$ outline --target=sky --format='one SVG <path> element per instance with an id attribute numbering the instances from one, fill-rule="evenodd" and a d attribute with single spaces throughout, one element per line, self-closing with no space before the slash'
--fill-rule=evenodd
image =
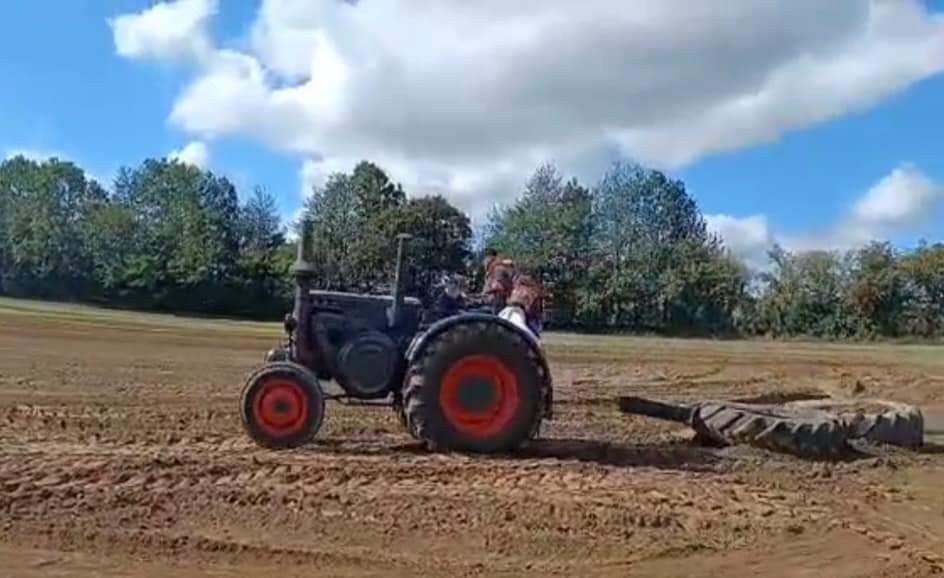
<path id="1" fill-rule="evenodd" d="M 282 216 L 292 219 L 311 190 L 334 171 L 349 171 L 361 158 L 376 161 L 411 194 L 441 193 L 480 222 L 492 204 L 511 202 L 539 163 L 553 161 L 563 173 L 592 185 L 615 159 L 640 162 L 682 180 L 706 216 L 709 227 L 750 264 L 761 267 L 773 242 L 791 249 L 848 248 L 877 237 L 903 247 L 944 238 L 944 0 L 585 0 L 576 5 L 570 0 L 226 0 L 21 0 L 4 3 L 0 27 L 0 154 L 70 158 L 107 185 L 120 166 L 132 166 L 148 157 L 173 156 L 230 177 L 244 195 L 260 184 L 276 196 Z"/>

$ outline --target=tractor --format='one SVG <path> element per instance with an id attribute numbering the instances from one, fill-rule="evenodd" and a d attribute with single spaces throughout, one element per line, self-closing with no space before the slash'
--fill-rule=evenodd
<path id="1" fill-rule="evenodd" d="M 256 443 L 272 449 L 295 448 L 314 440 L 323 422 L 326 400 L 361 405 L 392 407 L 405 429 L 429 450 L 492 453 L 513 451 L 538 435 L 543 420 L 552 418 L 552 377 L 540 342 L 530 331 L 499 316 L 494 308 L 470 308 L 430 322 L 424 320 L 422 303 L 418 298 L 405 296 L 407 234 L 398 237 L 393 295 L 372 295 L 316 290 L 312 223 L 303 220 L 294 267 L 295 290 L 293 311 L 284 317 L 285 341 L 265 355 L 265 364 L 249 376 L 240 398 L 240 413 L 245 430 Z M 343 393 L 328 396 L 320 385 L 331 380 Z"/>

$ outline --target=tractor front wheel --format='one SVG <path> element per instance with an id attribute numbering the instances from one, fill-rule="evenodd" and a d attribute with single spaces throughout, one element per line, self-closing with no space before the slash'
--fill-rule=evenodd
<path id="1" fill-rule="evenodd" d="M 324 414 L 324 395 L 316 378 L 306 367 L 290 362 L 279 361 L 267 364 L 250 376 L 242 392 L 240 408 L 243 425 L 250 437 L 261 446 L 271 448 L 292 448 L 305 444 L 314 438 L 320 428 Z"/>
<path id="2" fill-rule="evenodd" d="M 450 450 L 489 453 L 513 450 L 532 437 L 542 420 L 545 382 L 541 365 L 528 343 L 517 332 L 498 323 L 475 322 L 455 326 L 438 335 L 408 369 L 402 403 L 403 421 L 412 435 L 433 451 Z"/>

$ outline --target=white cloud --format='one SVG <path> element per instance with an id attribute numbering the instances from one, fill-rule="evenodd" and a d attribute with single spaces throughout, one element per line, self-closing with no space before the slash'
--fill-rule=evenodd
<path id="1" fill-rule="evenodd" d="M 202 169 L 209 165 L 210 157 L 210 153 L 208 145 L 201 141 L 194 141 L 189 143 L 181 149 L 172 151 L 169 155 L 170 158 L 178 160 L 183 163 L 190 164 Z"/>
<path id="2" fill-rule="evenodd" d="M 874 185 L 855 206 L 854 213 L 857 220 L 863 223 L 877 226 L 894 228 L 910 225 L 921 221 L 927 217 L 929 208 L 944 197 L 944 188 L 931 180 L 912 165 L 901 165 Z"/>
<path id="3" fill-rule="evenodd" d="M 770 229 L 767 217 L 761 214 L 741 218 L 723 214 L 705 215 L 706 224 L 709 231 L 719 236 L 734 255 L 740 258 L 753 268 L 762 268 L 768 259 L 767 252 L 774 245 L 774 237 Z"/>
<path id="4" fill-rule="evenodd" d="M 303 162 L 299 171 L 300 191 L 299 189 L 300 196 L 303 201 L 307 199 L 312 193 L 315 188 L 320 188 L 324 186 L 331 175 L 338 172 L 349 173 L 352 171 L 359 159 L 345 159 L 333 158 L 327 160 L 307 159 Z"/>
<path id="5" fill-rule="evenodd" d="M 122 56 L 132 58 L 144 58 L 173 59 L 182 57 L 203 56 L 212 51 L 212 44 L 207 36 L 206 23 L 217 11 L 217 0 L 173 0 L 158 3 L 139 13 L 122 15 L 109 20 L 113 33 L 117 53 Z"/>
<path id="6" fill-rule="evenodd" d="M 776 243 L 791 251 L 819 249 L 848 250 L 873 240 L 886 240 L 892 236 L 902 234 L 913 236 L 921 225 L 930 221 L 944 206 L 944 185 L 933 181 L 912 164 L 904 163 L 897 167 L 865 191 L 850 208 L 824 231 L 807 231 L 796 234 L 778 233 L 771 228 L 765 215 L 742 217 L 726 215 L 705 215 L 708 229 L 718 234 L 732 252 L 754 268 L 762 268 L 767 264 L 766 251 Z"/>
<path id="7" fill-rule="evenodd" d="M 847 20 L 838 31 L 841 42 L 811 48 L 807 54 L 800 52 L 769 71 L 763 82 L 754 89 L 712 103 L 654 127 L 628 130 L 624 135 L 627 148 L 657 163 L 683 164 L 708 153 L 722 152 L 774 140 L 789 130 L 810 125 L 866 108 L 919 80 L 940 72 L 944 67 L 944 22 L 941 17 L 925 14 L 919 4 L 908 0 L 856 2 L 868 11 L 861 14 L 842 8 L 843 2 L 831 3 L 828 17 L 844 12 L 855 20 L 855 27 Z"/>
<path id="8" fill-rule="evenodd" d="M 501 161 L 493 165 L 484 165 L 469 169 L 442 164 L 434 161 L 407 163 L 397 156 L 371 155 L 370 160 L 382 167 L 392 180 L 408 186 L 410 194 L 416 195 L 448 193 L 451 200 L 475 215 L 485 215 L 496 197 L 509 196 L 522 188 L 525 181 L 517 167 L 534 167 L 540 161 L 536 158 L 518 164 L 513 160 Z M 317 160 L 309 159 L 304 161 L 299 172 L 300 190 L 303 199 L 310 195 L 313 187 L 324 185 L 330 175 L 337 172 L 350 172 L 362 158 L 352 157 L 333 157 Z"/>
<path id="9" fill-rule="evenodd" d="M 173 106 L 171 122 L 199 139 L 246 135 L 278 150 L 341 165 L 359 157 L 378 161 L 411 191 L 433 186 L 473 212 L 516 193 L 537 162 L 551 157 L 567 172 L 586 179 L 596 174 L 580 174 L 615 149 L 662 168 L 678 167 L 704 156 L 776 139 L 785 133 L 862 109 L 944 69 L 944 20 L 916 0 L 727 0 L 722 11 L 715 0 L 585 0 L 577 12 L 569 0 L 523 0 L 518 2 L 438 0 L 373 0 L 354 3 L 335 0 L 263 0 L 244 52 L 218 49 L 198 59 L 202 70 Z M 138 32 L 120 40 L 116 25 L 118 52 L 133 58 L 197 52 L 187 34 Z M 190 6 L 190 18 L 183 21 L 198 45 L 204 43 L 206 19 L 215 6 L 206 0 L 178 0 L 172 7 Z M 163 30 L 159 24 L 139 24 L 154 8 L 137 15 L 138 29 Z"/>
<path id="10" fill-rule="evenodd" d="M 311 64 L 315 48 L 320 40 L 320 29 L 333 14 L 332 7 L 323 2 L 308 0 L 270 0 L 262 3 L 258 17 L 252 27 L 251 36 L 253 51 L 264 65 L 286 79 L 295 80 L 306 79 L 311 71 Z"/>

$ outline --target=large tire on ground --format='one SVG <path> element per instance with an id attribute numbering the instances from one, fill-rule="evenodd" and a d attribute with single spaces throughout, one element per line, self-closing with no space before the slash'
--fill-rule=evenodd
<path id="1" fill-rule="evenodd" d="M 312 440 L 322 425 L 324 413 L 324 394 L 314 374 L 303 366 L 290 362 L 280 361 L 267 364 L 252 374 L 248 379 L 242 392 L 240 406 L 242 422 L 246 431 L 255 442 L 264 447 L 277 449 L 298 447 Z"/>
<path id="2" fill-rule="evenodd" d="M 917 407 L 881 400 L 847 400 L 823 399 L 797 401 L 780 404 L 761 404 L 724 401 L 706 401 L 694 403 L 656 401 L 629 396 L 619 398 L 619 409 L 625 413 L 648 416 L 689 425 L 696 431 L 696 442 L 722 446 L 745 444 L 807 457 L 832 457 L 850 449 L 849 441 L 856 440 L 915 448 L 923 444 L 924 417 Z"/>
<path id="3" fill-rule="evenodd" d="M 920 447 L 924 441 L 924 419 L 921 410 L 914 406 L 885 400 L 869 399 L 839 400 L 829 399 L 790 402 L 786 406 L 800 408 L 811 408 L 832 413 L 845 425 L 849 439 L 859 439 L 878 444 L 885 444 L 913 448 Z"/>
<path id="4" fill-rule="evenodd" d="M 760 406 L 727 402 L 702 402 L 693 408 L 690 425 L 695 430 L 698 441 L 719 445 L 745 444 L 806 457 L 830 457 L 838 455 L 848 450 L 846 426 L 838 417 L 830 413 L 810 408 L 792 408 L 780 406 Z"/>
<path id="5" fill-rule="evenodd" d="M 515 449 L 537 434 L 543 415 L 548 386 L 540 360 L 525 339 L 514 330 L 496 322 L 476 321 L 450 327 L 435 337 L 407 369 L 402 404 L 402 415 L 408 430 L 431 451 L 457 451 L 481 453 L 507 452 Z"/>

